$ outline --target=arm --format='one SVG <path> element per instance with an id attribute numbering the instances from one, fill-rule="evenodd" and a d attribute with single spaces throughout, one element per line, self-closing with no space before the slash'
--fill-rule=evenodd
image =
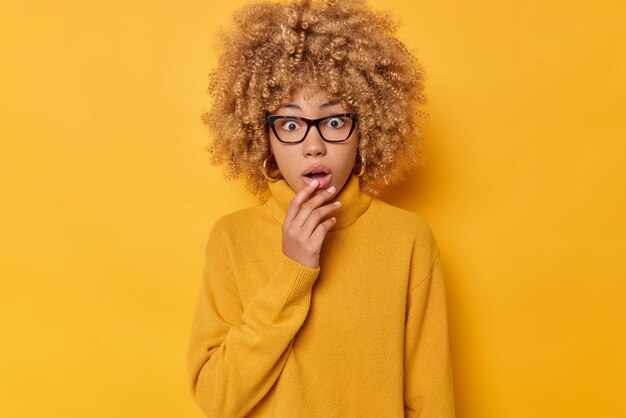
<path id="1" fill-rule="evenodd" d="M 280 374 L 288 355 L 294 336 L 304 322 L 309 310 L 312 286 L 319 273 L 319 268 L 311 269 L 292 260 L 281 253 L 275 260 L 268 260 L 276 265 L 272 276 L 243 309 L 230 265 L 230 258 L 226 234 L 218 221 L 212 230 L 206 249 L 206 258 L 202 281 L 192 328 L 187 360 L 191 390 L 195 400 L 207 417 L 238 417 L 246 415 L 263 397 L 270 389 Z"/>
<path id="2" fill-rule="evenodd" d="M 447 314 L 445 290 L 442 272 L 439 260 L 439 253 L 436 247 L 432 253 L 433 260 L 426 278 L 412 287 L 407 297 L 407 311 L 405 337 L 405 384 L 404 388 L 405 410 L 405 417 L 455 418 L 452 373 L 448 337 Z"/>

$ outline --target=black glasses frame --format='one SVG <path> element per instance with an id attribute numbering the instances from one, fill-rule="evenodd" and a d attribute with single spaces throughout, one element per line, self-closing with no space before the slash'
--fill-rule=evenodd
<path id="1" fill-rule="evenodd" d="M 326 142 L 335 143 L 347 141 L 354 131 L 358 119 L 358 115 L 354 113 L 343 113 L 341 114 L 335 114 L 316 119 L 309 119 L 297 116 L 291 116 L 273 115 L 267 116 L 267 121 L 277 139 L 282 143 L 291 144 L 301 143 L 307 136 L 311 126 L 315 126 L 321 138 Z M 349 133 L 345 139 L 341 140 L 329 140 L 324 137 L 318 124 L 322 121 L 334 117 L 350 117 L 353 122 Z M 301 140 L 297 141 L 282 141 L 275 128 L 274 121 L 279 119 L 292 120 L 300 120 L 306 122 L 307 128 Z"/>

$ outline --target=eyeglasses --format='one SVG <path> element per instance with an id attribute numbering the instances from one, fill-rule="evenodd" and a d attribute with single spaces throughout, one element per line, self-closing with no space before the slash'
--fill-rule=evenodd
<path id="1" fill-rule="evenodd" d="M 322 139 L 328 142 L 342 142 L 347 140 L 351 135 L 354 130 L 359 115 L 352 113 L 344 113 L 332 115 L 317 119 L 308 119 L 303 117 L 293 116 L 281 116 L 273 115 L 267 116 L 267 121 L 273 132 L 279 141 L 285 143 L 298 143 L 303 141 L 310 130 L 311 126 L 315 126 L 319 133 Z"/>

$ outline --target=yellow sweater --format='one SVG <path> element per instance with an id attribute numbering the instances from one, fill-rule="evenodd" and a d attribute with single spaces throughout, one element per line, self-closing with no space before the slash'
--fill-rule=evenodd
<path id="1" fill-rule="evenodd" d="M 282 226 L 288 204 L 295 194 L 284 180 L 269 184 L 272 195 L 265 203 L 223 216 L 213 226 L 206 248 L 206 259 L 188 351 L 188 369 L 192 395 L 207 417 L 275 417 L 279 418 L 334 417 L 423 417 L 427 418 L 454 417 L 451 363 L 449 353 L 445 291 L 437 246 L 429 227 L 419 215 L 387 204 L 360 191 L 358 177 L 352 175 L 337 197 L 343 204 L 335 213 L 337 221 L 323 243 L 319 268 L 311 269 L 282 254 Z"/>

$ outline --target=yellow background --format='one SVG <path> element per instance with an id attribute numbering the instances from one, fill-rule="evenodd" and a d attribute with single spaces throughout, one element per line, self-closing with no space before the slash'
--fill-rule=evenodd
<path id="1" fill-rule="evenodd" d="M 201 271 L 204 245 L 213 222 L 222 214 L 257 203 L 240 183 L 225 183 L 219 169 L 210 166 L 204 150 L 208 137 L 199 115 L 207 107 L 206 78 L 215 60 L 212 47 L 215 31 L 243 1 L 118 1 L 14 2 L 3 4 L 0 19 L 0 197 L 0 331 L 0 417 L 202 417 L 188 393 L 185 366 L 186 347 Z M 428 76 L 427 164 L 382 197 L 391 203 L 421 213 L 431 224 L 441 248 L 447 280 L 458 417 L 463 418 L 626 417 L 626 343 L 625 186 L 626 17 L 624 1 L 389 1 L 376 0 L 373 7 L 390 9 L 403 22 L 399 35 L 421 59 Z"/>

